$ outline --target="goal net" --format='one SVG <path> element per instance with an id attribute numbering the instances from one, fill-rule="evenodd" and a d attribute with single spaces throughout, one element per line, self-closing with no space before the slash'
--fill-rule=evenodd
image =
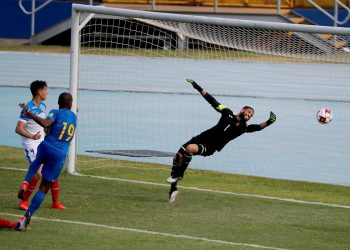
<path id="1" fill-rule="evenodd" d="M 118 171 L 124 167 L 137 165 L 147 167 L 149 163 L 166 165 L 171 166 L 173 154 L 188 140 L 216 124 L 221 116 L 184 79 L 193 79 L 225 106 L 237 114 L 244 105 L 252 106 L 256 112 L 249 124 L 259 124 L 267 120 L 271 110 L 277 114 L 277 122 L 261 132 L 245 134 L 232 141 L 221 151 L 209 157 L 194 156 L 189 168 L 285 179 L 350 185 L 350 170 L 347 165 L 350 160 L 348 152 L 350 137 L 348 130 L 350 121 L 349 82 L 350 76 L 349 29 L 250 21 L 115 9 L 80 5 L 73 5 L 72 51 L 71 58 L 71 90 L 75 97 L 74 108 L 78 109 L 78 125 L 76 140 L 69 155 L 69 172 L 78 170 L 88 173 L 95 170 Z M 316 112 L 324 106 L 334 111 L 334 119 L 330 125 L 317 124 Z M 165 171 L 161 173 L 166 178 L 169 172 Z"/>

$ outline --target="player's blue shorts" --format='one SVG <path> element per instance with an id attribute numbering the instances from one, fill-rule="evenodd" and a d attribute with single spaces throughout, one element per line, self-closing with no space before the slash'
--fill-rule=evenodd
<path id="1" fill-rule="evenodd" d="M 36 159 L 34 160 L 32 164 L 39 165 L 44 164 L 42 170 L 42 179 L 48 182 L 54 182 L 57 180 L 64 165 L 66 157 L 66 154 L 65 154 L 58 150 L 43 142 L 38 147 Z"/>

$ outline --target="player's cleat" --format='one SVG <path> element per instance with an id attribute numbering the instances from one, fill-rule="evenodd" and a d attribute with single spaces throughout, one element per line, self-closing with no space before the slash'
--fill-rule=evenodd
<path id="1" fill-rule="evenodd" d="M 29 214 L 26 216 L 22 216 L 17 223 L 16 228 L 17 231 L 26 231 L 31 219 L 31 215 Z"/>
<path id="2" fill-rule="evenodd" d="M 181 180 L 182 180 L 182 177 L 180 176 L 175 177 L 177 176 L 171 176 L 167 178 L 167 182 L 170 184 L 172 184 L 176 183 Z"/>
<path id="3" fill-rule="evenodd" d="M 178 190 L 173 192 L 172 193 L 169 198 L 169 203 L 174 203 L 180 192 Z"/>
<path id="4" fill-rule="evenodd" d="M 28 183 L 27 181 L 23 181 L 21 184 L 20 190 L 19 190 L 18 194 L 18 198 L 22 200 L 24 199 L 24 194 L 27 189 L 29 184 Z"/>
<path id="5" fill-rule="evenodd" d="M 180 192 L 179 191 L 176 186 L 171 186 L 171 188 L 169 194 L 169 203 L 174 203 L 176 199 Z"/>
<path id="6" fill-rule="evenodd" d="M 28 201 L 23 200 L 21 201 L 20 201 L 19 205 L 20 209 L 25 211 L 28 210 Z"/>
<path id="7" fill-rule="evenodd" d="M 66 210 L 66 208 L 65 205 L 64 207 L 62 203 L 58 202 L 54 202 L 51 206 L 51 209 Z"/>

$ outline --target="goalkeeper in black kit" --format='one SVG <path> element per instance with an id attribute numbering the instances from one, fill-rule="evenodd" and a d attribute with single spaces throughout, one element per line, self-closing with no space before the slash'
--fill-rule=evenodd
<path id="1" fill-rule="evenodd" d="M 248 133 L 259 131 L 267 127 L 276 121 L 276 115 L 272 112 L 270 112 L 270 116 L 268 120 L 259 124 L 254 124 L 248 125 L 247 122 L 254 116 L 254 108 L 247 106 L 243 107 L 238 114 L 234 114 L 231 110 L 220 103 L 193 80 L 187 79 L 187 80 L 208 102 L 216 111 L 221 113 L 221 117 L 218 123 L 213 127 L 194 137 L 180 148 L 173 159 L 173 165 L 171 171 L 171 176 L 166 180 L 171 186 L 169 194 L 169 202 L 173 203 L 176 199 L 179 193 L 177 186 L 177 182 L 183 178 L 185 170 L 186 170 L 191 160 L 193 155 L 209 156 L 215 153 L 215 151 L 221 151 L 228 142 L 247 132 Z"/>

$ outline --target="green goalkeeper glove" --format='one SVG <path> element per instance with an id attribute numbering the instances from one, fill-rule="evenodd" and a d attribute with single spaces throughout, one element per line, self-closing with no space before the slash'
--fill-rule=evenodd
<path id="1" fill-rule="evenodd" d="M 275 122 L 276 120 L 276 116 L 271 110 L 270 115 L 269 119 L 266 121 L 267 126 L 268 126 Z"/>
<path id="2" fill-rule="evenodd" d="M 195 81 L 190 79 L 186 79 L 186 81 L 190 83 L 191 85 L 192 83 L 193 89 L 194 87 L 197 91 L 201 92 L 203 90 L 201 86 L 198 85 Z"/>

